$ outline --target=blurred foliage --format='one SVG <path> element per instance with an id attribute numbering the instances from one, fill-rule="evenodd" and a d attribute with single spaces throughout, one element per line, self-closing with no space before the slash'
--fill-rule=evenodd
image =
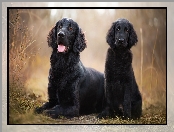
<path id="1" fill-rule="evenodd" d="M 91 124 L 166 124 L 166 44 L 166 10 L 162 9 L 100 9 L 96 10 L 82 9 L 56 9 L 49 10 L 43 9 L 10 9 L 9 12 L 9 90 L 9 122 L 13 124 L 55 124 L 53 123 L 74 124 L 82 123 Z M 138 36 L 138 42 L 136 46 L 132 48 L 133 56 L 133 66 L 136 79 L 143 97 L 143 117 L 139 120 L 130 120 L 128 121 L 117 118 L 104 120 L 96 120 L 95 115 L 88 115 L 77 118 L 67 119 L 63 117 L 60 119 L 54 120 L 48 117 L 41 115 L 37 115 L 33 113 L 33 109 L 37 106 L 39 106 L 47 100 L 47 86 L 48 82 L 47 78 L 50 65 L 49 59 L 51 52 L 51 48 L 48 48 L 47 41 L 46 39 L 49 31 L 61 17 L 69 17 L 76 21 L 85 33 L 87 41 L 87 47 L 81 54 L 81 59 L 85 66 L 94 68 L 104 73 L 104 68 L 106 53 L 109 46 L 106 44 L 106 34 L 112 23 L 113 22 L 122 17 L 126 18 L 133 24 Z"/>

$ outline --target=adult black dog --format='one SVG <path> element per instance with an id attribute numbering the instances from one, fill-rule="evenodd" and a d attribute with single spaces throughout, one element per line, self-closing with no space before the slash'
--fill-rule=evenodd
<path id="1" fill-rule="evenodd" d="M 132 24 L 126 19 L 118 19 L 117 21 L 113 23 L 107 34 L 106 40 L 110 47 L 107 52 L 107 56 L 105 66 L 105 78 L 106 76 L 105 84 L 106 106 L 104 110 L 98 116 L 99 118 L 106 117 L 111 117 L 120 116 L 124 118 L 140 118 L 140 117 L 142 113 L 142 98 L 137 85 L 134 74 L 132 66 L 132 54 L 130 48 L 138 42 L 137 35 L 134 29 Z"/>
<path id="2" fill-rule="evenodd" d="M 53 118 L 57 118 L 60 114 L 66 117 L 71 117 L 78 116 L 81 114 L 89 114 L 93 112 L 100 112 L 102 109 L 102 105 L 104 93 L 104 75 L 94 69 L 84 67 L 80 59 L 80 54 L 86 47 L 86 42 L 84 34 L 78 24 L 71 19 L 65 18 L 59 20 L 49 33 L 47 40 L 49 46 L 53 48 L 52 54 L 50 58 L 51 67 L 49 72 L 48 97 L 49 101 L 40 107 L 35 110 L 37 113 L 41 113 L 44 111 L 45 114 Z"/>

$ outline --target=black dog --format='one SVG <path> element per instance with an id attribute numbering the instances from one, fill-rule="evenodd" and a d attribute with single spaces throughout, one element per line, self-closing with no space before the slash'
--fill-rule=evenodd
<path id="1" fill-rule="evenodd" d="M 49 33 L 47 40 L 49 46 L 53 48 L 52 54 L 50 58 L 51 67 L 49 72 L 49 76 L 48 93 L 49 101 L 42 106 L 36 109 L 36 113 L 41 113 L 44 111 L 45 114 L 53 118 L 57 118 L 60 114 L 66 117 L 71 117 L 78 116 L 81 114 L 89 114 L 93 112 L 101 112 L 102 108 L 102 104 L 104 95 L 104 74 L 101 73 L 91 68 L 85 68 L 80 60 L 80 53 L 84 50 L 86 46 L 86 42 L 84 34 L 78 24 L 71 19 L 65 18 L 59 20 Z"/>
<path id="2" fill-rule="evenodd" d="M 114 22 L 109 30 L 106 38 L 108 43 L 110 47 L 108 50 L 107 55 L 105 66 L 105 79 L 106 77 L 105 83 L 106 105 L 105 109 L 98 116 L 98 118 L 107 117 L 111 117 L 120 116 L 124 118 L 131 118 L 135 119 L 136 118 L 140 118 L 140 117 L 142 113 L 142 98 L 140 93 L 135 79 L 133 70 L 132 65 L 132 54 L 130 48 L 138 42 L 136 33 L 134 30 L 133 26 L 128 20 L 124 19 L 119 19 L 115 22 Z"/>

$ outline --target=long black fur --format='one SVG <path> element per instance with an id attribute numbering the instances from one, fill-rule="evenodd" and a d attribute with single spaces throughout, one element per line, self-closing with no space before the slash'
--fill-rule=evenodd
<path id="1" fill-rule="evenodd" d="M 89 114 L 93 112 L 101 112 L 103 103 L 104 91 L 104 75 L 94 69 L 84 67 L 80 59 L 80 54 L 86 47 L 86 43 L 85 36 L 78 24 L 71 19 L 65 18 L 59 20 L 49 33 L 47 40 L 49 46 L 53 49 L 52 54 L 50 58 L 51 67 L 49 71 L 49 75 L 48 80 L 49 78 L 48 91 L 48 99 L 49 101 L 42 106 L 36 109 L 37 114 L 43 112 L 47 115 L 53 118 L 57 118 L 60 114 L 66 117 L 71 117 L 78 116 L 81 114 Z M 66 52 L 59 52 L 57 48 L 59 44 L 66 46 Z"/>
<path id="2" fill-rule="evenodd" d="M 135 79 L 134 72 L 132 66 L 132 61 L 133 57 L 130 48 L 138 42 L 137 35 L 134 29 L 132 24 L 126 19 L 118 19 L 117 21 L 113 23 L 111 27 L 108 31 L 106 39 L 110 47 L 107 52 L 107 56 L 105 66 L 105 88 L 106 102 L 106 106 L 104 110 L 98 116 L 98 118 L 101 118 L 120 116 L 124 118 L 130 118 L 135 119 L 140 117 L 142 113 L 142 98 Z"/>

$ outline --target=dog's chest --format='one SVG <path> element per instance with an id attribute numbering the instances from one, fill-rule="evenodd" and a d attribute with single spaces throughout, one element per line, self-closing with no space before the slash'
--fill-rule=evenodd
<path id="1" fill-rule="evenodd" d="M 108 64 L 107 64 L 112 73 L 112 75 L 119 76 L 121 77 L 122 76 L 125 74 L 127 74 L 129 72 L 131 65 L 131 63 L 128 63 L 124 57 L 115 57 L 114 59 L 109 61 Z"/>
<path id="2" fill-rule="evenodd" d="M 123 53 L 119 53 L 111 51 L 108 52 L 106 63 L 105 66 L 105 73 L 107 80 L 107 81 L 111 82 L 115 82 L 117 85 L 119 87 L 117 88 L 121 90 L 122 83 L 126 82 L 130 77 L 128 76 L 131 75 L 132 69 L 132 57 L 130 52 Z"/>
<path id="3" fill-rule="evenodd" d="M 59 88 L 57 95 L 58 93 L 58 99 L 60 104 L 62 105 L 73 104 L 72 90 L 72 89 L 66 88 L 67 89 L 62 89 L 60 90 Z"/>

